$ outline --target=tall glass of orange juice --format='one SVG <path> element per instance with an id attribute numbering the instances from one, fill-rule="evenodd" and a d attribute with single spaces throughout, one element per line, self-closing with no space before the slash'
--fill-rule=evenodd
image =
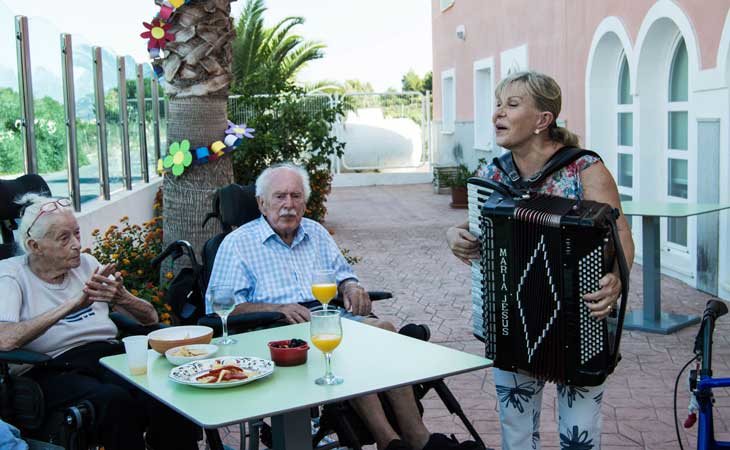
<path id="1" fill-rule="evenodd" d="M 326 370 L 324 376 L 316 379 L 315 383 L 319 385 L 337 385 L 343 383 L 343 378 L 336 376 L 332 373 L 331 364 L 332 353 L 338 346 L 342 339 L 342 328 L 341 323 L 340 312 L 337 308 L 323 309 L 312 310 L 310 317 L 310 338 L 313 345 L 323 352 L 325 359 Z"/>
<path id="2" fill-rule="evenodd" d="M 334 270 L 315 270 L 312 276 L 311 290 L 314 297 L 316 299 L 322 304 L 326 311 L 328 303 L 337 296 L 337 285 Z"/>

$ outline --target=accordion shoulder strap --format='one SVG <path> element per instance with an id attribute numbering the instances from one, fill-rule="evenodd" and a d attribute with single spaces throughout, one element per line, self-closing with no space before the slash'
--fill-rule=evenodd
<path id="1" fill-rule="evenodd" d="M 576 147 L 561 147 L 540 170 L 527 179 L 522 179 L 514 163 L 511 152 L 508 152 L 497 158 L 492 159 L 494 164 L 506 177 L 507 182 L 516 188 L 524 190 L 529 190 L 538 185 L 549 176 L 583 156 L 589 155 L 601 159 L 599 155 L 593 151 Z"/>

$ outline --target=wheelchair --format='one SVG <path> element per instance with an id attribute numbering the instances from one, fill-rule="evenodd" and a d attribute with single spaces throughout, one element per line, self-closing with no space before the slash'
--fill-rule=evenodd
<path id="1" fill-rule="evenodd" d="M 219 189 L 214 196 L 212 210 L 205 219 L 202 226 L 212 219 L 219 220 L 222 232 L 205 242 L 202 253 L 202 265 L 197 262 L 194 251 L 186 241 L 174 242 L 163 251 L 159 258 L 188 256 L 190 267 L 183 270 L 172 282 L 184 287 L 170 298 L 172 310 L 179 314 L 183 323 L 196 323 L 214 328 L 214 336 L 221 333 L 221 321 L 216 315 L 205 315 L 205 291 L 209 281 L 218 249 L 224 239 L 233 229 L 259 217 L 260 213 L 255 196 L 255 186 L 232 184 Z M 313 425 L 312 447 L 321 450 L 343 447 L 359 450 L 365 445 L 373 444 L 374 440 L 360 418 L 346 401 L 312 409 Z M 456 414 L 472 436 L 478 448 L 485 448 L 484 443 L 464 413 L 459 403 L 442 379 L 413 386 L 420 413 L 424 411 L 420 401 L 432 388 L 452 414 Z M 232 334 L 244 332 L 266 327 L 286 325 L 281 314 L 268 312 L 236 315 L 228 317 L 228 327 Z M 259 438 L 270 449 L 272 442 L 271 429 L 264 421 L 248 424 L 248 434 L 245 426 L 241 425 L 241 448 L 247 436 L 251 450 L 257 450 Z M 418 339 L 429 340 L 430 332 L 425 325 L 410 324 L 402 328 L 400 332 Z M 391 292 L 369 291 L 371 300 L 378 301 L 392 298 Z M 391 423 L 398 424 L 385 396 L 381 395 L 381 401 Z M 342 307 L 342 299 L 338 297 L 331 304 Z M 186 304 L 173 303 L 182 298 L 187 299 Z M 337 440 L 330 439 L 330 435 L 337 435 Z"/>
<path id="2" fill-rule="evenodd" d="M 52 367 L 55 361 L 48 355 L 27 350 L 17 349 L 12 351 L 0 351 L 0 418 L 19 429 L 23 439 L 33 443 L 32 448 L 64 448 L 68 450 L 84 450 L 93 444 L 93 429 L 95 414 L 93 405 L 87 401 L 81 401 L 76 404 L 60 409 L 45 410 L 44 394 L 38 384 L 29 377 L 15 375 L 10 372 L 10 364 L 23 364 L 38 367 Z M 28 174 L 13 180 L 0 180 L 0 233 L 2 240 L 0 247 L 0 260 L 23 254 L 12 232 L 17 229 L 17 221 L 21 214 L 21 207 L 13 202 L 24 194 L 32 192 L 51 197 L 51 191 L 43 178 L 35 174 Z M 109 315 L 122 334 L 147 334 L 152 328 L 148 326 L 143 326 L 127 316 L 114 312 Z"/>

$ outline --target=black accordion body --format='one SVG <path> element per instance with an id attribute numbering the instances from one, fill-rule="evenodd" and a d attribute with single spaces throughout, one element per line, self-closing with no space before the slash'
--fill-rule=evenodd
<path id="1" fill-rule="evenodd" d="M 617 251 L 623 257 L 615 225 L 617 213 L 610 205 L 596 202 L 575 200 L 533 193 L 517 199 L 484 192 L 472 178 L 470 191 L 481 192 L 482 203 L 477 218 L 470 214 L 474 226 L 478 224 L 481 249 L 481 260 L 474 274 L 480 284 L 474 310 L 475 334 L 486 343 L 486 356 L 494 361 L 494 366 L 504 370 L 527 373 L 539 379 L 577 386 L 593 386 L 601 384 L 617 365 L 622 321 L 626 305 L 626 297 L 621 298 L 621 306 L 603 321 L 591 317 L 583 296 L 599 289 L 598 280 L 613 269 Z"/>

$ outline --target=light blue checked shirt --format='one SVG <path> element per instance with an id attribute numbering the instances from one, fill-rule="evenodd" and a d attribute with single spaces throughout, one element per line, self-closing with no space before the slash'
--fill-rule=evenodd
<path id="1" fill-rule="evenodd" d="M 317 222 L 304 217 L 291 246 L 287 245 L 275 232 L 262 215 L 230 233 L 223 241 L 217 253 L 209 284 L 209 293 L 212 287 L 232 286 L 237 304 L 245 302 L 260 303 L 287 304 L 314 300 L 310 290 L 313 270 L 324 269 L 334 270 L 338 284 L 347 279 L 358 280 L 351 267 L 347 262 L 327 230 Z"/>

